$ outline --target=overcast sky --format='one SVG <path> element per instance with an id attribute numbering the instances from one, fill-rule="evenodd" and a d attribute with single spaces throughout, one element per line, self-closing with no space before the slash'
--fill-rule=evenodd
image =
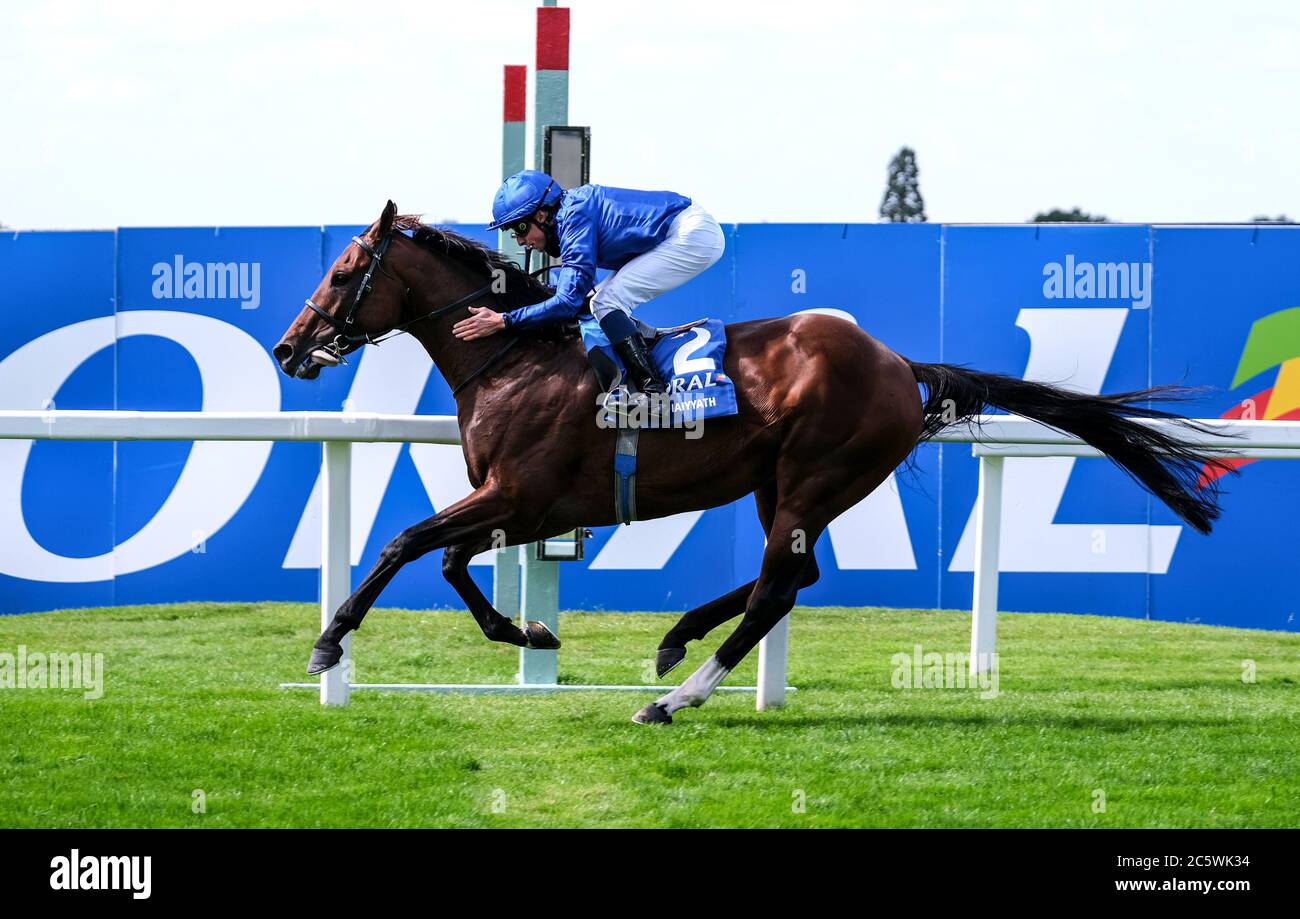
<path id="1" fill-rule="evenodd" d="M 876 221 L 889 158 L 903 144 L 916 148 L 923 194 L 931 221 L 1022 222 L 1041 209 L 1076 206 L 1127 221 L 1230 221 L 1283 212 L 1300 219 L 1300 5 L 1287 2 L 1044 2 L 829 2 L 572 0 L 570 122 L 593 128 L 593 182 L 675 190 L 694 197 L 722 221 Z M 531 118 L 535 5 L 527 0 L 387 2 L 62 2 L 6 3 L 0 37 L 0 222 L 28 228 L 164 225 L 298 225 L 370 222 L 388 199 L 434 220 L 484 221 L 500 176 L 501 66 L 528 63 Z"/>

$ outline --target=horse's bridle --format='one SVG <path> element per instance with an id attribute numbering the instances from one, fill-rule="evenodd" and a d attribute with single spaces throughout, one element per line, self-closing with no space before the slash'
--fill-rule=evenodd
<path id="1" fill-rule="evenodd" d="M 422 321 L 439 317 L 466 306 L 488 295 L 495 297 L 492 282 L 454 301 L 398 326 L 374 339 L 370 333 L 354 334 L 351 329 L 365 297 L 372 290 L 374 274 L 379 271 L 401 283 L 396 277 L 382 267 L 382 261 L 388 250 L 392 235 L 391 230 L 373 247 L 357 235 L 351 240 L 372 257 L 346 316 L 342 321 L 322 309 L 308 297 L 305 304 L 339 333 L 330 343 L 320 347 L 346 364 L 344 354 L 353 346 L 360 346 L 367 343 L 377 345 L 399 334 L 405 333 L 410 326 Z M 505 343 L 463 381 L 452 389 L 453 398 L 467 385 L 501 359 L 519 341 L 519 336 L 511 333 Z M 409 288 L 404 288 L 404 296 L 409 293 Z"/>
<path id="2" fill-rule="evenodd" d="M 382 270 L 382 262 L 391 242 L 391 234 L 384 236 L 374 249 L 359 236 L 354 236 L 351 241 L 371 256 L 371 260 L 345 318 L 341 321 L 321 308 L 310 298 L 306 299 L 305 304 L 331 326 L 340 332 L 326 348 L 342 360 L 344 349 L 352 345 L 376 341 L 367 333 L 353 334 L 351 330 L 364 299 L 373 287 L 373 279 L 376 272 Z"/>

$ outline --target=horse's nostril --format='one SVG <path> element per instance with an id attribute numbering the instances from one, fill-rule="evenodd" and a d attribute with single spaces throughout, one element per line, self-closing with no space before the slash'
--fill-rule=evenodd
<path id="1" fill-rule="evenodd" d="M 274 347 L 272 354 L 277 363 L 282 364 L 294 355 L 292 346 L 283 342 Z"/>

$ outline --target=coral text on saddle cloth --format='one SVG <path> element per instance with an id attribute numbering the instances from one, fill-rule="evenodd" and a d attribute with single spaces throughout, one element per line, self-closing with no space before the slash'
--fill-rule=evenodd
<path id="1" fill-rule="evenodd" d="M 700 419 L 722 417 L 738 413 L 733 383 L 723 370 L 726 341 L 724 325 L 720 320 L 706 319 L 702 323 L 658 338 L 652 348 L 653 359 L 669 387 L 674 415 L 681 413 Z M 595 318 L 585 317 L 580 324 L 584 345 L 589 352 L 597 348 L 603 350 L 618 366 L 622 366 Z"/>

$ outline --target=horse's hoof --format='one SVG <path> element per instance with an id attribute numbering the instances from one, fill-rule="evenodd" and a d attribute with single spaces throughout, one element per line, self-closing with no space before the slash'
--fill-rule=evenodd
<path id="1" fill-rule="evenodd" d="M 313 647 L 307 670 L 308 675 L 316 675 L 332 669 L 340 662 L 343 652 L 341 645 L 333 644 L 323 648 Z"/>
<path id="2" fill-rule="evenodd" d="M 685 659 L 687 652 L 685 648 L 662 648 L 657 651 L 656 658 L 656 673 L 659 678 L 663 677 L 674 669 Z"/>
<path id="3" fill-rule="evenodd" d="M 537 650 L 554 650 L 562 647 L 559 639 L 544 623 L 534 620 L 529 620 L 524 631 L 527 642 L 525 648 Z"/>
<path id="4" fill-rule="evenodd" d="M 639 724 L 672 724 L 672 717 L 663 706 L 656 702 L 645 706 L 632 717 L 633 722 Z"/>

